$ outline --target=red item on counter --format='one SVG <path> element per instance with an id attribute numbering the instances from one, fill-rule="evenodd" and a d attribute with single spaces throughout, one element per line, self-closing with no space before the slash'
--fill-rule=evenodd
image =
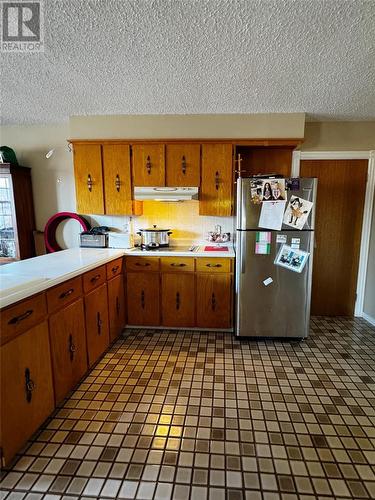
<path id="1" fill-rule="evenodd" d="M 214 246 L 205 246 L 204 249 L 204 251 L 227 251 L 229 250 L 227 246 L 220 247 Z"/>

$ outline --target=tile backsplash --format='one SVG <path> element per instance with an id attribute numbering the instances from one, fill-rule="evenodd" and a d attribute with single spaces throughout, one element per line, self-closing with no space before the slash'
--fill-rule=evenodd
<path id="1" fill-rule="evenodd" d="M 180 239 L 199 240 L 206 239 L 208 232 L 214 230 L 215 225 L 220 225 L 223 232 L 230 232 L 233 236 L 234 226 L 234 217 L 226 217 L 204 216 L 199 215 L 199 201 L 170 202 L 145 201 L 143 205 L 143 216 L 104 216 L 93 215 L 89 217 L 90 221 L 92 225 L 104 225 L 121 230 L 132 220 L 133 229 L 136 231 L 141 228 L 151 227 L 155 223 L 159 228 L 172 230 L 171 240 Z"/>

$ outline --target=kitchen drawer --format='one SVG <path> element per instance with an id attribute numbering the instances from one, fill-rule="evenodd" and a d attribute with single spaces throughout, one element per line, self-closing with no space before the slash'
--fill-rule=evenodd
<path id="1" fill-rule="evenodd" d="M 3 344 L 20 334 L 24 332 L 43 320 L 47 313 L 46 300 L 44 292 L 29 299 L 24 300 L 17 304 L 1 311 L 1 343 Z"/>
<path id="2" fill-rule="evenodd" d="M 159 258 L 153 257 L 145 257 L 128 257 L 126 260 L 126 267 L 127 271 L 143 271 L 141 272 L 150 271 L 159 271 Z"/>
<path id="3" fill-rule="evenodd" d="M 81 276 L 78 276 L 59 285 L 47 291 L 47 298 L 48 312 L 50 313 L 56 311 L 62 307 L 74 301 L 74 300 L 82 295 L 82 280 Z"/>
<path id="4" fill-rule="evenodd" d="M 123 258 L 121 257 L 110 262 L 106 265 L 106 269 L 107 277 L 108 280 L 122 273 L 123 263 Z"/>
<path id="5" fill-rule="evenodd" d="M 106 265 L 103 265 L 92 270 L 88 272 L 83 275 L 83 284 L 84 292 L 87 293 L 102 284 L 106 282 Z"/>
<path id="6" fill-rule="evenodd" d="M 190 257 L 174 257 L 161 257 L 161 268 L 162 272 L 194 272 L 195 266 L 194 258 Z"/>
<path id="7" fill-rule="evenodd" d="M 231 264 L 232 260 L 228 258 L 209 258 L 204 257 L 196 259 L 196 268 L 197 272 L 216 272 L 227 273 L 231 272 Z"/>

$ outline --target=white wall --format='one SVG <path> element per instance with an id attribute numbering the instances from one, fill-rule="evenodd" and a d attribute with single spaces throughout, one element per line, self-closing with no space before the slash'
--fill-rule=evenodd
<path id="1" fill-rule="evenodd" d="M 365 291 L 364 308 L 364 312 L 375 321 L 375 199 L 374 199 L 372 219 L 372 223 L 370 241 L 369 256 L 367 270 L 367 274 Z"/>

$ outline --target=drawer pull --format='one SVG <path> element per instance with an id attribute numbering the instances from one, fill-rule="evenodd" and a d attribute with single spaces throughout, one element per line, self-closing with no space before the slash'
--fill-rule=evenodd
<path id="1" fill-rule="evenodd" d="M 118 295 L 116 298 L 116 311 L 118 317 L 120 313 L 120 303 Z"/>
<path id="2" fill-rule="evenodd" d="M 70 288 L 70 289 L 60 294 L 59 298 L 62 299 L 64 299 L 70 295 L 74 292 L 74 288 Z"/>
<path id="3" fill-rule="evenodd" d="M 136 262 L 135 265 L 139 267 L 146 267 L 150 266 L 150 263 L 149 262 L 145 263 Z"/>
<path id="4" fill-rule="evenodd" d="M 118 264 L 116 267 L 115 265 L 112 269 L 112 273 L 115 274 L 116 274 L 119 269 L 119 268 Z"/>
<path id="5" fill-rule="evenodd" d="M 145 293 L 143 289 L 141 292 L 141 308 L 144 309 L 145 309 Z"/>
<path id="6" fill-rule="evenodd" d="M 182 167 L 182 174 L 184 175 L 186 174 L 186 170 L 187 166 L 185 156 L 182 156 L 181 169 Z"/>
<path id="7" fill-rule="evenodd" d="M 174 267 L 184 267 L 187 265 L 184 263 L 171 263 L 170 265 Z"/>
<path id="8" fill-rule="evenodd" d="M 151 163 L 150 156 L 147 156 L 146 165 L 146 167 L 148 175 L 152 174 L 151 173 L 152 164 Z"/>
<path id="9" fill-rule="evenodd" d="M 219 189 L 220 178 L 219 173 L 220 172 L 216 171 L 215 176 L 215 186 L 216 190 L 220 190 Z"/>
<path id="10" fill-rule="evenodd" d="M 26 319 L 33 314 L 34 311 L 31 309 L 29 310 L 28 310 L 24 313 L 18 316 L 11 318 L 8 322 L 9 325 L 17 325 L 22 321 Z"/>
<path id="11" fill-rule="evenodd" d="M 179 310 L 180 308 L 180 294 L 178 291 L 176 294 L 176 310 Z"/>
<path id="12" fill-rule="evenodd" d="M 93 181 L 91 176 L 92 175 L 88 174 L 87 181 L 87 185 L 89 192 L 92 192 L 93 185 Z"/>
<path id="13" fill-rule="evenodd" d="M 76 351 L 76 347 L 74 343 L 73 342 L 73 338 L 71 334 L 69 336 L 69 349 L 70 361 L 73 361 L 74 359 L 74 354 Z"/>
<path id="14" fill-rule="evenodd" d="M 95 283 L 96 281 L 100 279 L 101 275 L 99 274 L 95 275 L 94 277 L 92 277 L 90 281 L 92 282 L 90 283 Z"/>
<path id="15" fill-rule="evenodd" d="M 115 187 L 118 193 L 119 191 L 120 193 L 120 188 L 121 184 L 119 175 L 117 173 L 115 181 Z"/>
<path id="16" fill-rule="evenodd" d="M 26 399 L 28 403 L 30 403 L 32 399 L 32 392 L 33 392 L 35 388 L 35 384 L 33 380 L 31 379 L 30 370 L 31 369 L 27 368 L 25 370 L 25 383 Z"/>
<path id="17" fill-rule="evenodd" d="M 209 263 L 205 265 L 207 266 L 205 267 L 214 268 L 219 268 L 223 266 L 220 264 L 213 264 Z"/>
<path id="18" fill-rule="evenodd" d="M 97 327 L 98 335 L 101 335 L 102 331 L 102 325 L 103 321 L 102 323 L 100 312 L 97 312 Z"/>
<path id="19" fill-rule="evenodd" d="M 214 293 L 212 293 L 211 300 L 211 307 L 212 311 L 215 311 L 216 309 L 216 298 Z"/>

